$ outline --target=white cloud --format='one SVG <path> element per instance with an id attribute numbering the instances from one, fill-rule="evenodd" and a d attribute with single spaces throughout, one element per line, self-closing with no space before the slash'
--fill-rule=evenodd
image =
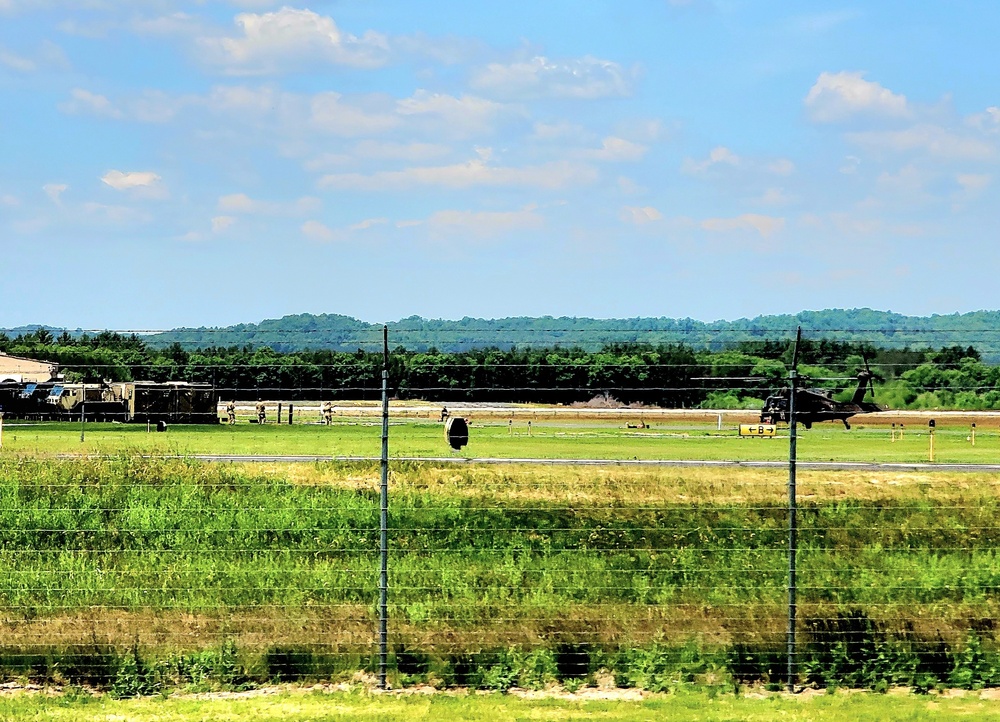
<path id="1" fill-rule="evenodd" d="M 876 180 L 878 187 L 883 191 L 901 196 L 910 200 L 920 200 L 926 197 L 925 190 L 927 186 L 934 178 L 933 174 L 913 164 L 908 164 L 895 173 L 885 171 L 879 174 Z"/>
<path id="2" fill-rule="evenodd" d="M 417 32 L 412 34 L 392 36 L 391 46 L 394 54 L 402 53 L 421 56 L 445 65 L 457 65 L 467 63 L 489 51 L 485 43 L 477 39 L 467 37 L 451 36 L 440 36 L 432 37 L 422 32 Z"/>
<path id="3" fill-rule="evenodd" d="M 202 20 L 197 16 L 182 12 L 175 12 L 165 14 L 148 16 L 135 13 L 126 19 L 126 14 L 70 17 L 59 23 L 58 29 L 65 34 L 94 39 L 105 39 L 112 31 L 121 30 L 145 37 L 167 37 L 194 38 L 204 33 Z M 127 9 L 133 11 L 143 9 L 130 7 Z M 131 5 L 140 6 L 141 2 L 135 2 Z"/>
<path id="4" fill-rule="evenodd" d="M 953 212 L 962 212 L 969 202 L 979 199 L 992 182 L 992 175 L 988 174 L 964 173 L 958 173 L 954 179 L 959 188 L 951 194 L 952 208 Z"/>
<path id="5" fill-rule="evenodd" d="M 375 226 L 387 224 L 390 220 L 384 217 L 380 218 L 376 218 L 366 219 L 350 226 L 348 230 L 355 231 L 366 230 Z"/>
<path id="6" fill-rule="evenodd" d="M 832 212 L 825 216 L 805 215 L 800 219 L 803 225 L 814 228 L 830 228 L 843 236 L 868 236 L 876 234 L 884 235 L 888 234 L 907 237 L 916 237 L 926 233 L 926 228 L 915 223 L 890 224 L 879 218 L 859 217 L 853 213 L 841 212 Z"/>
<path id="7" fill-rule="evenodd" d="M 912 114 L 905 96 L 894 93 L 876 82 L 865 80 L 863 72 L 841 72 L 837 73 L 823 72 L 812 87 L 805 99 L 805 105 L 811 119 L 817 122 L 829 123 L 847 120 L 859 114 L 906 118 Z"/>
<path id="8" fill-rule="evenodd" d="M 452 151 L 448 146 L 440 144 L 416 142 L 410 143 L 388 142 L 369 140 L 364 140 L 355 145 L 352 152 L 355 157 L 366 159 L 389 160 L 398 160 L 410 162 L 417 162 L 429 160 L 447 155 Z"/>
<path id="9" fill-rule="evenodd" d="M 301 227 L 301 232 L 308 238 L 315 241 L 324 242 L 330 242 L 336 239 L 339 234 L 321 222 L 315 220 L 311 220 L 304 223 Z"/>
<path id="10" fill-rule="evenodd" d="M 27 74 L 46 69 L 65 69 L 69 68 L 69 62 L 63 50 L 52 42 L 44 41 L 30 56 L 19 54 L 0 45 L 0 66 L 6 67 L 16 72 Z"/>
<path id="11" fill-rule="evenodd" d="M 215 112 L 234 112 L 243 115 L 250 113 L 257 115 L 269 114 L 274 112 L 285 104 L 285 95 L 271 86 L 250 87 L 243 85 L 238 86 L 226 85 L 214 86 L 205 99 L 206 105 Z"/>
<path id="12" fill-rule="evenodd" d="M 773 187 L 766 190 L 759 200 L 760 203 L 767 205 L 783 205 L 789 203 L 791 200 L 782 188 Z"/>
<path id="13" fill-rule="evenodd" d="M 381 93 L 347 97 L 331 90 L 310 95 L 283 91 L 274 86 L 218 85 L 205 94 L 172 95 L 159 90 L 145 90 L 140 94 L 116 100 L 82 88 L 73 89 L 69 99 L 58 106 L 62 112 L 154 123 L 171 121 L 184 110 L 202 111 L 231 117 L 232 122 L 293 139 L 300 146 L 305 138 L 320 132 L 342 137 L 376 136 L 405 127 L 409 132 L 441 138 L 489 133 L 500 116 L 521 117 L 523 109 L 472 96 L 453 96 L 417 90 L 411 97 L 395 100 Z M 423 159 L 446 154 L 449 150 L 439 143 L 397 143 L 371 147 L 384 158 Z"/>
<path id="14" fill-rule="evenodd" d="M 711 218 L 703 220 L 700 225 L 703 229 L 712 232 L 727 232 L 743 230 L 752 230 L 757 232 L 761 237 L 766 238 L 783 229 L 785 225 L 785 218 L 754 214 L 745 214 L 732 218 Z"/>
<path id="15" fill-rule="evenodd" d="M 230 5 L 242 8 L 251 9 L 265 9 L 285 4 L 288 0 L 224 0 Z"/>
<path id="16" fill-rule="evenodd" d="M 619 217 L 623 222 L 630 223 L 637 225 L 644 225 L 655 221 L 659 221 L 663 219 L 662 212 L 651 206 L 640 207 L 632 206 L 624 206 L 621 210 Z"/>
<path id="17" fill-rule="evenodd" d="M 308 159 L 303 162 L 303 168 L 308 171 L 314 172 L 328 170 L 332 168 L 337 168 L 354 164 L 360 159 L 353 154 L 344 152 L 345 153 L 325 153 Z"/>
<path id="18" fill-rule="evenodd" d="M 849 155 L 845 157 L 844 161 L 839 169 L 840 173 L 848 175 L 855 174 L 861 165 L 862 161 L 859 157 L 853 155 Z"/>
<path id="19" fill-rule="evenodd" d="M 396 105 L 396 112 L 402 116 L 433 116 L 440 119 L 450 131 L 460 130 L 464 132 L 480 133 L 489 131 L 500 114 L 511 110 L 509 106 L 475 96 L 465 95 L 458 97 L 419 89 L 409 98 L 399 100 Z"/>
<path id="20" fill-rule="evenodd" d="M 1000 132 L 1000 107 L 995 106 L 987 107 L 984 112 L 972 115 L 966 120 L 967 124 L 978 129 L 988 133 L 995 133 Z"/>
<path id="21" fill-rule="evenodd" d="M 439 186 L 451 188 L 468 188 L 481 186 L 502 187 L 530 187 L 552 189 L 591 183 L 597 179 L 597 172 L 589 166 L 561 161 L 532 166 L 516 167 L 491 166 L 479 159 L 460 164 L 430 167 L 414 167 L 396 171 L 382 171 L 367 175 L 355 173 L 325 175 L 318 184 L 325 188 L 355 190 L 390 190 L 423 186 Z"/>
<path id="22" fill-rule="evenodd" d="M 238 194 L 232 194 L 220 197 L 217 204 L 219 209 L 223 211 L 233 212 L 250 213 L 256 212 L 256 203 L 245 194 L 240 193 Z"/>
<path id="23" fill-rule="evenodd" d="M 161 91 L 147 90 L 139 97 L 132 100 L 128 108 L 129 115 L 137 121 L 149 123 L 164 123 L 173 120 L 182 109 L 198 101 L 194 96 L 172 96 Z"/>
<path id="24" fill-rule="evenodd" d="M 601 149 L 580 151 L 577 155 L 582 158 L 610 162 L 627 162 L 641 160 L 648 150 L 647 146 L 629 141 L 618 137 L 610 136 L 603 139 Z"/>
<path id="25" fill-rule="evenodd" d="M 160 176 L 150 171 L 130 171 L 110 170 L 101 177 L 105 185 L 109 185 L 117 191 L 133 191 L 138 195 L 148 198 L 162 198 L 166 192 L 162 185 Z"/>
<path id="26" fill-rule="evenodd" d="M 514 230 L 538 229 L 544 225 L 546 219 L 537 212 L 537 205 L 528 205 L 518 210 L 510 211 L 485 211 L 445 210 L 436 212 L 427 219 L 426 224 L 432 235 L 454 235 L 484 237 L 498 235 Z"/>
<path id="27" fill-rule="evenodd" d="M 313 197 L 304 197 L 288 202 L 278 202 L 253 199 L 243 193 L 238 193 L 221 196 L 218 200 L 217 205 L 219 210 L 225 213 L 274 215 L 303 215 L 317 210 L 321 204 L 320 199 Z"/>
<path id="28" fill-rule="evenodd" d="M 942 160 L 989 160 L 996 156 L 996 147 L 988 141 L 965 134 L 960 134 L 936 125 L 920 124 L 908 128 L 897 130 L 869 131 L 856 132 L 847 134 L 847 139 L 851 142 L 878 151 L 888 150 L 900 153 L 920 151 Z"/>
<path id="29" fill-rule="evenodd" d="M 127 206 L 103 204 L 94 202 L 89 202 L 82 205 L 82 209 L 87 215 L 95 217 L 99 220 L 113 224 L 120 225 L 151 222 L 152 218 L 149 214 Z"/>
<path id="30" fill-rule="evenodd" d="M 223 232 L 232 226 L 236 221 L 236 217 L 223 215 L 214 217 L 211 220 L 211 228 L 213 233 L 219 233 Z"/>
<path id="31" fill-rule="evenodd" d="M 636 194 L 646 190 L 632 179 L 625 176 L 620 176 L 617 180 L 617 184 L 622 193 L 629 195 Z"/>
<path id="32" fill-rule="evenodd" d="M 988 174 L 975 174 L 961 173 L 956 175 L 956 181 L 965 191 L 975 193 L 983 190 L 991 184 L 992 176 Z"/>
<path id="33" fill-rule="evenodd" d="M 207 101 L 194 95 L 172 96 L 162 91 L 146 90 L 140 95 L 124 99 L 117 104 L 105 96 L 82 88 L 74 88 L 70 94 L 70 99 L 59 104 L 58 108 L 61 112 L 72 115 L 89 115 L 118 120 L 123 119 L 149 123 L 164 123 L 174 119 L 181 110 L 192 105 L 207 105 Z"/>
<path id="34" fill-rule="evenodd" d="M 663 139 L 669 132 L 661 120 L 646 118 L 632 118 L 616 122 L 615 127 L 615 134 L 621 137 L 625 137 L 637 142 L 651 143 Z"/>
<path id="35" fill-rule="evenodd" d="M 830 12 L 821 12 L 813 14 L 808 14 L 795 17 L 788 23 L 790 30 L 798 35 L 825 33 L 845 23 L 861 17 L 861 13 L 856 10 L 839 10 Z"/>
<path id="36" fill-rule="evenodd" d="M 728 165 L 734 167 L 739 166 L 741 162 L 740 157 L 724 146 L 716 146 L 710 153 L 707 159 L 699 161 L 689 158 L 684 161 L 682 165 L 682 171 L 692 174 L 698 174 L 703 173 L 712 167 L 718 165 Z"/>
<path id="37" fill-rule="evenodd" d="M 157 36 L 189 35 L 197 31 L 201 27 L 196 17 L 184 12 L 175 12 L 165 15 L 150 17 L 134 17 L 129 24 L 129 29 L 133 32 L 140 35 Z"/>
<path id="38" fill-rule="evenodd" d="M 61 195 L 70 187 L 65 184 L 55 184 L 51 183 L 43 186 L 42 188 L 45 193 L 50 199 L 54 203 L 57 205 L 61 205 Z"/>
<path id="39" fill-rule="evenodd" d="M 71 99 L 58 105 L 59 110 L 68 114 L 90 114 L 108 118 L 119 119 L 123 117 L 123 113 L 105 96 L 80 88 L 76 88 L 71 91 Z"/>
<path id="40" fill-rule="evenodd" d="M 233 37 L 202 37 L 200 42 L 208 60 L 224 67 L 227 72 L 234 74 L 260 74 L 275 73 L 298 66 L 306 66 L 324 63 L 363 68 L 379 67 L 388 60 L 388 41 L 384 35 L 370 31 L 359 37 L 343 32 L 330 17 L 320 15 L 310 10 L 284 7 L 277 11 L 263 14 L 243 13 L 236 16 L 235 21 L 240 33 Z"/>
<path id="41" fill-rule="evenodd" d="M 394 129 L 400 124 L 400 119 L 390 112 L 370 111 L 356 105 L 342 102 L 343 95 L 332 91 L 318 94 L 310 100 L 310 123 L 315 128 L 335 135 L 344 136 L 375 135 Z"/>
<path id="42" fill-rule="evenodd" d="M 773 174 L 786 176 L 791 175 L 795 170 L 795 165 L 791 160 L 785 159 L 778 159 L 767 164 L 766 169 Z"/>
<path id="43" fill-rule="evenodd" d="M 577 59 L 554 61 L 542 56 L 536 56 L 531 59 L 507 64 L 492 63 L 474 75 L 470 84 L 476 89 L 504 97 L 517 98 L 529 98 L 548 97 L 586 99 L 628 96 L 631 92 L 631 80 L 625 70 L 617 63 L 588 56 Z"/>
<path id="44" fill-rule="evenodd" d="M 30 73 L 38 69 L 36 62 L 26 57 L 17 54 L 4 48 L 0 48 L 0 65 L 22 73 Z"/>
<path id="45" fill-rule="evenodd" d="M 589 142 L 593 139 L 593 134 L 580 125 L 564 121 L 551 123 L 537 122 L 533 125 L 532 140 L 544 142 L 557 141 L 566 141 L 582 143 Z"/>
<path id="46" fill-rule="evenodd" d="M 21 205 L 20 199 L 13 195 L 9 194 L 2 194 L 0 197 L 0 206 L 2 206 L 10 208 L 17 207 Z"/>

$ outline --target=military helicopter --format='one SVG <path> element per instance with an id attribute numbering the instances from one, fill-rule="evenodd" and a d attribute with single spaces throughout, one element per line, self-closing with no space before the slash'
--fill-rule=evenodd
<path id="1" fill-rule="evenodd" d="M 797 423 L 801 423 L 809 430 L 814 422 L 841 420 L 847 430 L 851 429 L 847 419 L 859 413 L 873 413 L 883 411 L 877 404 L 863 401 L 865 396 L 870 388 L 874 398 L 873 375 L 865 359 L 865 368 L 857 374 L 858 385 L 850 402 L 840 402 L 832 399 L 832 391 L 828 389 L 795 388 L 795 418 Z M 761 423 L 789 422 L 789 407 L 790 389 L 785 388 L 766 398 L 760 417 Z"/>

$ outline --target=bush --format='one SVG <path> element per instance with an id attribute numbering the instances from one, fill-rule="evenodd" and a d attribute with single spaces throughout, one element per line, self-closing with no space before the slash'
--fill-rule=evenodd
<path id="1" fill-rule="evenodd" d="M 137 647 L 133 647 L 131 651 L 120 659 L 117 671 L 109 693 L 112 698 L 121 699 L 150 695 L 157 691 L 160 687 L 156 670 L 146 665 L 140 657 Z"/>
<path id="2" fill-rule="evenodd" d="M 948 680 L 950 684 L 963 689 L 979 689 L 997 684 L 1000 680 L 1000 660 L 995 650 L 989 650 L 985 649 L 980 635 L 974 631 L 969 631 L 964 647 L 953 654 L 953 668 Z"/>

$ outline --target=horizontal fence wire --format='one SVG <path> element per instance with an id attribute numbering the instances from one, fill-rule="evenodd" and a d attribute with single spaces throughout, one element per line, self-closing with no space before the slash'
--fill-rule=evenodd
<path id="1" fill-rule="evenodd" d="M 694 343 L 701 328 L 688 336 L 691 357 L 656 358 L 652 349 L 580 353 L 579 364 L 463 358 L 395 351 L 390 355 L 388 641 L 389 682 L 500 688 L 602 680 L 656 690 L 687 682 L 783 683 L 787 674 L 788 469 L 710 465 L 714 462 L 787 462 L 789 428 L 779 421 L 776 439 L 741 438 L 740 424 L 759 424 L 764 401 L 787 390 L 788 359 L 754 357 L 749 345 Z M 79 681 L 111 689 L 127 680 L 234 688 L 276 680 L 340 679 L 378 671 L 380 353 L 342 363 L 293 357 L 216 362 L 200 351 L 178 349 L 169 369 L 145 359 L 59 360 L 60 379 L 0 381 L 4 421 L 0 464 L 0 676 Z M 975 354 L 942 356 L 938 329 L 917 336 L 927 348 L 908 360 L 865 358 L 844 346 L 841 357 L 803 359 L 801 382 L 837 404 L 852 404 L 863 369 L 874 374 L 863 398 L 894 409 L 852 414 L 850 431 L 836 419 L 845 407 L 815 408 L 812 429 L 798 428 L 798 460 L 871 464 L 870 469 L 798 469 L 797 642 L 792 652 L 798 684 L 870 687 L 879 684 L 979 686 L 1000 684 L 1000 655 L 994 630 L 1000 606 L 1000 487 L 995 473 L 976 468 L 1000 460 L 1000 419 L 990 413 L 1000 398 L 1000 372 Z M 452 332 L 499 346 L 541 348 L 485 323 Z M 685 468 L 614 466 L 632 459 L 691 461 Z M 431 335 L 416 325 L 389 329 L 432 346 Z M 368 459 L 293 463 L 281 457 L 309 455 Z M 451 444 L 455 417 L 469 421 L 466 443 Z M 206 347 L 229 331 L 198 329 L 196 343 Z M 531 460 L 597 461 L 597 465 L 548 467 Z M 556 320 L 536 332 L 572 333 L 573 325 Z M 838 340 L 866 332 L 856 328 L 821 331 Z M 134 333 L 149 354 L 172 352 L 151 349 L 148 330 Z M 293 376 L 287 360 L 321 376 Z M 528 464 L 475 464 L 511 456 Z M 926 464 L 918 473 L 879 464 Z M 601 330 L 601 334 L 642 335 L 644 329 Z M 940 463 L 969 466 L 963 472 L 934 470 Z M 364 336 L 373 346 L 381 342 L 381 328 Z M 566 377 L 530 375 L 542 367 Z"/>

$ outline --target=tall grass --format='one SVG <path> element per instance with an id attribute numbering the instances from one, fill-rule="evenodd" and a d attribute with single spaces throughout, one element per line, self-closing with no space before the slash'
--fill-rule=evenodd
<path id="1" fill-rule="evenodd" d="M 358 658 L 370 653 L 374 642 L 378 536 L 377 467 L 365 463 L 265 468 L 123 457 L 60 462 L 21 458 L 0 461 L 0 632 L 7 650 L 130 644 L 179 652 L 212 647 L 228 637 L 263 654 L 305 648 Z M 412 654 L 461 655 L 508 647 L 554 649 L 570 644 L 605 650 L 666 643 L 720 651 L 736 643 L 760 646 L 780 642 L 786 581 L 785 518 L 780 485 L 761 477 L 704 480 L 704 501 L 697 484 L 672 472 L 600 472 L 600 484 L 567 474 L 539 485 L 547 472 L 473 467 L 465 469 L 399 464 L 394 475 L 390 519 L 390 596 L 394 641 Z M 843 476 L 808 480 L 823 492 L 803 503 L 799 576 L 803 615 L 817 620 L 860 612 L 887 639 L 909 634 L 960 647 L 971 628 L 990 646 L 1000 580 L 998 496 L 985 478 L 963 488 L 886 490 L 879 497 L 852 481 L 848 498 L 836 491 Z"/>

